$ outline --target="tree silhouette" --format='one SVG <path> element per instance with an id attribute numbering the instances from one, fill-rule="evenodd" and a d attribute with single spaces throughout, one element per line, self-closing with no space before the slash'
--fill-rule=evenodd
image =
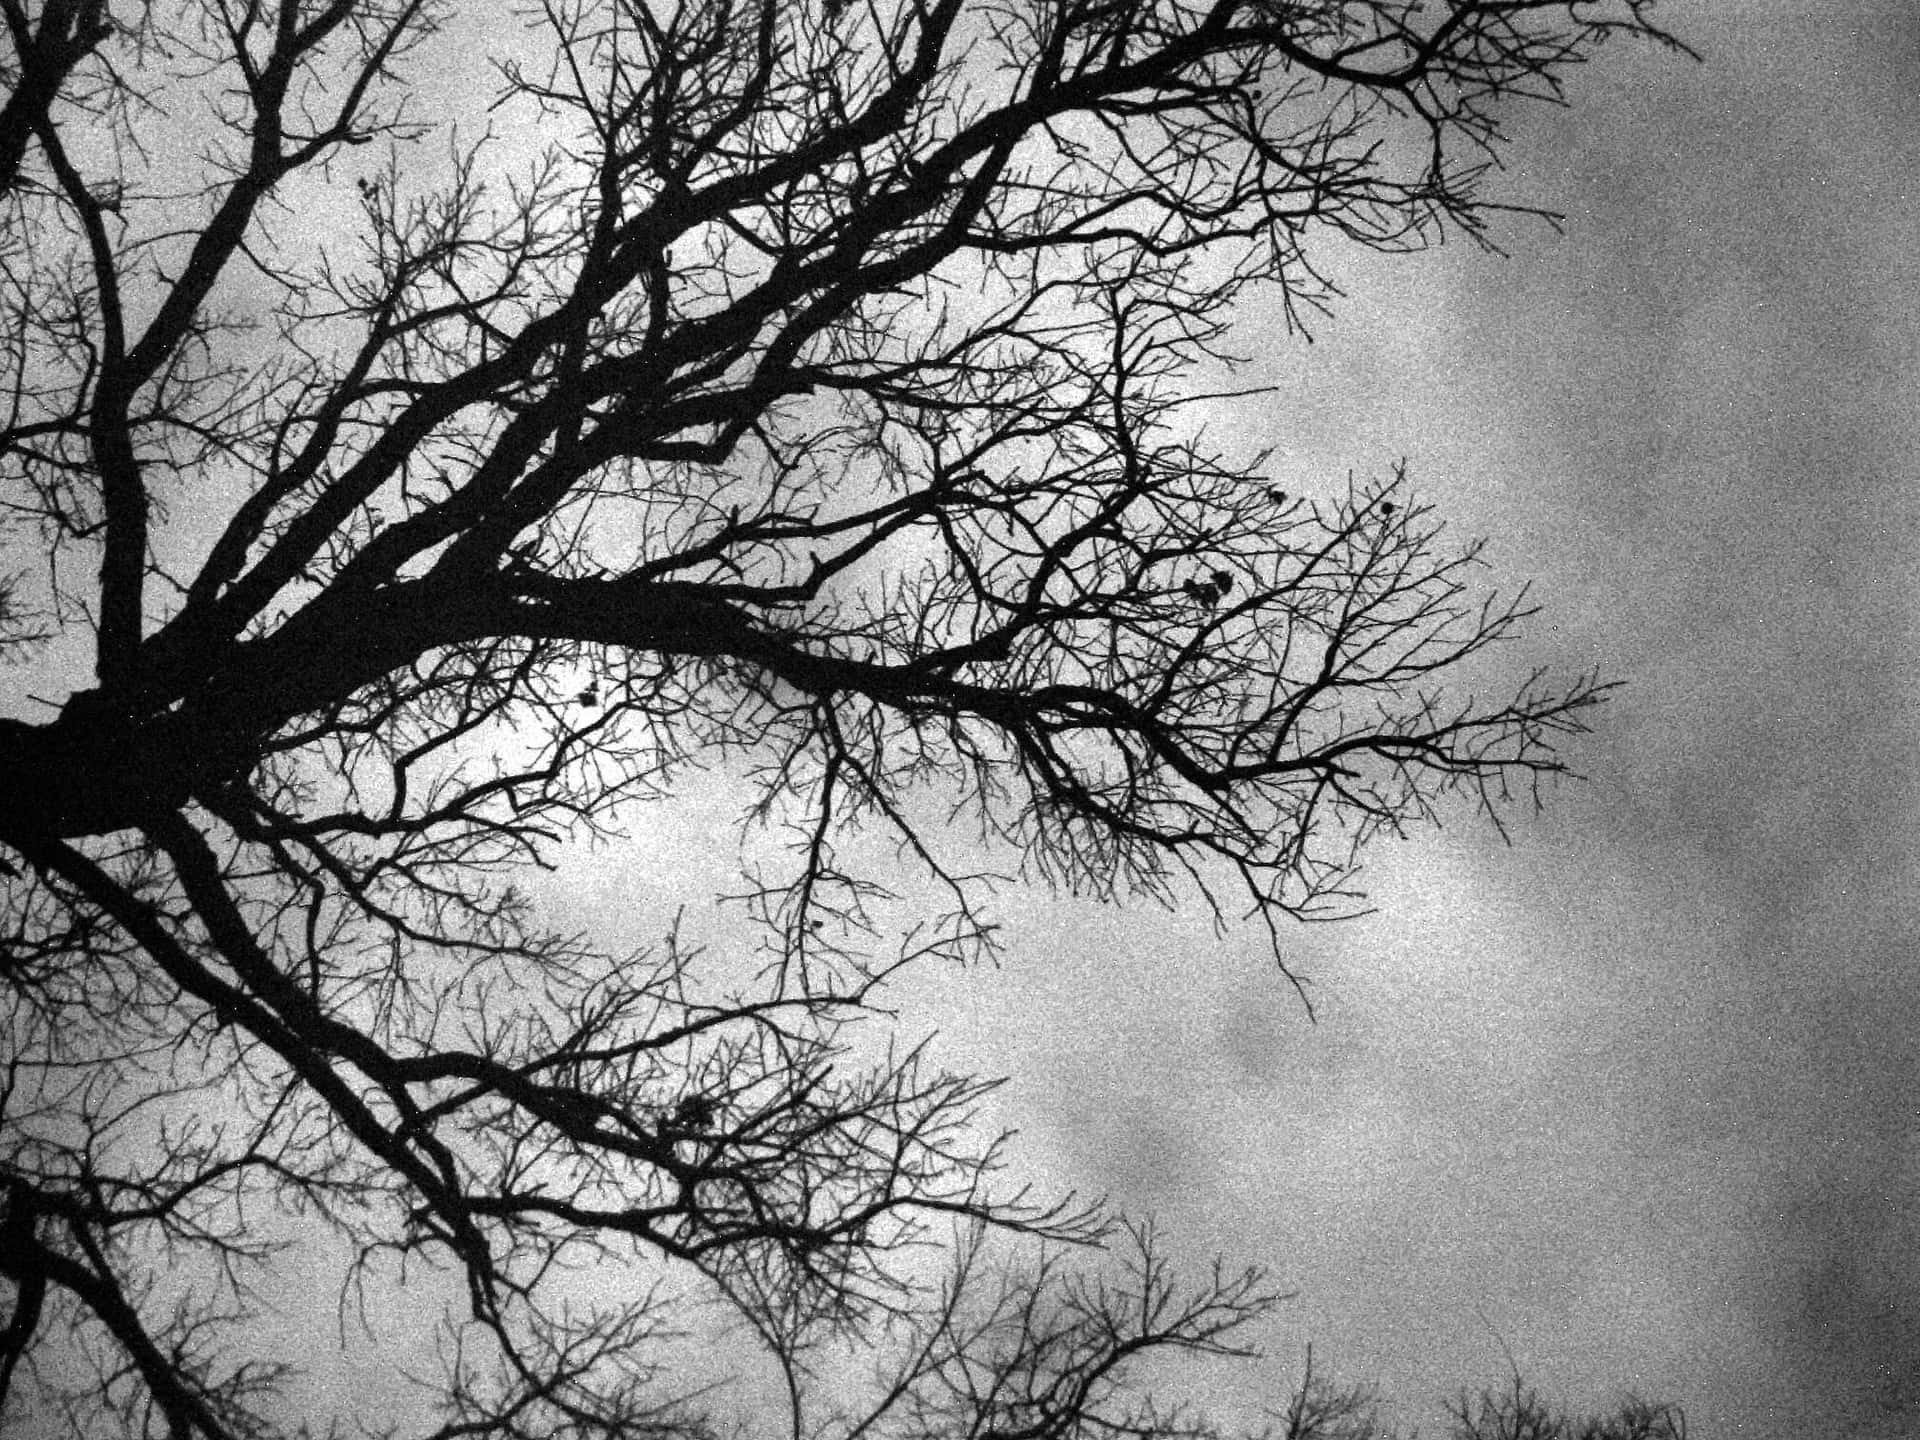
<path id="1" fill-rule="evenodd" d="M 1450 1440 L 1686 1440 L 1687 1430 L 1684 1414 L 1676 1405 L 1650 1403 L 1630 1396 L 1609 1412 L 1578 1418 L 1555 1409 L 1514 1369 L 1506 1385 L 1481 1387 L 1476 1393 L 1464 1390 L 1448 1405 Z"/>
<path id="2" fill-rule="evenodd" d="M 1276 1440 L 1395 1440 L 1395 1432 L 1380 1420 L 1380 1399 L 1371 1386 L 1340 1384 L 1315 1367 L 1312 1346 L 1307 1347 L 1301 1380 L 1280 1420 Z"/>
<path id="3" fill-rule="evenodd" d="M 1133 1231 L 1118 1280 L 1081 1279 L 1049 1248 L 1110 1233 L 1097 1211 L 1004 1188 L 973 1115 L 991 1085 L 872 1038 L 898 970 L 989 946 L 988 868 L 1106 898 L 1192 896 L 1268 925 L 1351 909 L 1360 847 L 1460 792 L 1487 812 L 1550 774 L 1603 684 L 1539 676 L 1483 699 L 1480 656 L 1513 635 L 1527 607 L 1477 589 L 1478 548 L 1451 546 L 1400 477 L 1332 490 L 1209 447 L 1191 406 L 1220 395 L 1234 303 L 1258 291 L 1300 321 L 1327 304 L 1326 245 L 1401 251 L 1484 229 L 1501 207 L 1479 192 L 1509 102 L 1558 99 L 1564 72 L 1615 33 L 1662 40 L 1647 0 L 1216 0 L 542 0 L 525 14 L 446 0 L 2 0 L 11 44 L 0 123 L 1 495 L 15 564 L 0 637 L 57 696 L 17 693 L 0 725 L 5 1067 L 6 1413 L 77 1432 L 251 1437 L 344 1421 L 452 1436 L 706 1434 L 720 1404 L 662 1356 L 731 1315 L 786 1393 L 792 1434 L 1091 1434 L 1122 1414 L 1143 1433 L 1192 1433 L 1120 1384 L 1129 1362 L 1158 1349 L 1218 1353 L 1275 1299 L 1254 1275 L 1177 1288 L 1147 1232 Z M 753 786 L 757 841 L 723 943 L 621 951 L 541 918 L 524 882 L 567 839 L 616 833 L 710 766 Z M 396 1288 L 439 1319 L 438 1349 L 397 1359 L 426 1400 L 316 1395 L 260 1328 L 290 1245 L 356 1333 Z M 985 1231 L 1043 1245 L 1024 1279 L 979 1259 Z M 836 1354 L 897 1356 L 867 1392 L 827 1384 Z M 879 835 L 897 844 L 897 875 L 869 864 Z"/>

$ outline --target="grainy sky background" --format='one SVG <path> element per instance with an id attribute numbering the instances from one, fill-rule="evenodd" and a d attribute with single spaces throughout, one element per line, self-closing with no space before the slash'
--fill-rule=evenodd
<path id="1" fill-rule="evenodd" d="M 1572 110 L 1517 116 L 1506 193 L 1566 212 L 1566 236 L 1516 223 L 1505 260 L 1458 246 L 1411 260 L 1355 257 L 1337 271 L 1352 294 L 1308 346 L 1250 310 L 1237 339 L 1274 395 L 1211 415 L 1219 442 L 1276 447 L 1275 478 L 1323 494 L 1409 458 L 1419 495 L 1469 534 L 1489 534 L 1496 578 L 1533 584 L 1544 608 L 1513 661 L 1601 669 L 1629 684 L 1575 753 L 1587 776 L 1499 837 L 1467 822 L 1374 851 L 1370 918 L 1293 934 L 1289 960 L 1316 979 L 1313 1026 L 1248 933 L 1217 941 L 1205 919 L 1008 895 L 1009 957 L 1000 971 L 925 976 L 906 1013 L 942 1020 L 948 1060 L 1012 1076 L 996 1114 L 1021 1129 L 1019 1172 L 1156 1216 L 1185 1255 L 1265 1262 L 1299 1295 L 1266 1338 L 1266 1363 L 1207 1375 L 1212 1401 L 1249 1419 L 1283 1402 L 1306 1343 L 1342 1376 L 1373 1381 L 1429 1435 L 1456 1387 L 1503 1379 L 1509 1358 L 1553 1397 L 1597 1408 L 1628 1390 L 1684 1404 L 1695 1440 L 1920 1436 L 1920 966 L 1913 952 L 1920 853 L 1920 430 L 1915 381 L 1920 339 L 1920 7 L 1731 0 L 1674 9 L 1706 65 L 1614 46 L 1574 80 Z M 635 873 L 610 857 L 603 895 L 631 908 Z M 678 869 L 651 869 L 649 891 L 699 880 L 691 846 Z"/>
<path id="2" fill-rule="evenodd" d="M 1576 755 L 1590 779 L 1512 827 L 1513 848 L 1467 823 L 1374 853 L 1371 918 L 1292 937 L 1321 1014 L 1311 1027 L 1247 935 L 1217 943 L 1199 916 L 1160 921 L 1029 898 L 1005 970 L 952 981 L 949 1053 L 1012 1073 L 1004 1107 L 1034 1172 L 1157 1215 L 1196 1259 L 1212 1249 L 1269 1263 L 1300 1294 L 1275 1332 L 1269 1369 L 1233 1377 L 1249 1402 L 1278 1398 L 1306 1340 L 1344 1375 L 1376 1379 L 1429 1434 L 1453 1388 L 1505 1374 L 1503 1347 L 1545 1391 L 1595 1405 L 1627 1388 L 1685 1404 L 1696 1440 L 1920 1435 L 1920 965 L 1915 962 L 1920 550 L 1920 6 L 1725 0 L 1672 13 L 1706 65 L 1613 46 L 1574 81 L 1572 110 L 1518 118 L 1508 192 L 1567 212 L 1567 236 L 1511 226 L 1509 261 L 1470 250 L 1344 267 L 1351 296 L 1308 348 L 1251 312 L 1239 337 L 1274 396 L 1215 415 L 1217 436 L 1279 447 L 1275 471 L 1312 490 L 1410 458 L 1420 494 L 1468 533 L 1487 533 L 1501 581 L 1532 580 L 1545 609 L 1515 660 L 1601 668 L 1630 683 Z"/>
<path id="3" fill-rule="evenodd" d="M 1313 1026 L 1249 933 L 1216 940 L 1203 916 L 1112 910 L 1009 892 L 999 908 L 1012 927 L 1002 969 L 924 976 L 910 1013 L 943 1022 L 948 1061 L 1012 1076 L 995 1114 L 1020 1128 L 1021 1173 L 1157 1216 L 1185 1255 L 1265 1262 L 1299 1295 L 1270 1332 L 1265 1365 L 1208 1374 L 1227 1410 L 1282 1404 L 1306 1341 L 1343 1376 L 1376 1381 L 1428 1435 L 1455 1387 L 1503 1377 L 1508 1359 L 1560 1399 L 1597 1406 L 1627 1389 L 1685 1404 L 1694 1440 L 1920 1436 L 1920 895 L 1920 406 L 1920 7 L 1903 0 L 1696 0 L 1671 16 L 1707 64 L 1614 46 L 1574 80 L 1572 110 L 1516 116 L 1506 193 L 1567 212 L 1568 234 L 1509 226 L 1505 261 L 1470 249 L 1336 266 L 1352 295 L 1307 345 L 1252 309 L 1237 337 L 1272 396 L 1212 413 L 1220 442 L 1276 450 L 1275 479 L 1320 494 L 1410 460 L 1417 493 L 1466 534 L 1489 534 L 1496 578 L 1533 584 L 1544 611 L 1513 658 L 1629 681 L 1575 757 L 1590 777 L 1511 825 L 1512 845 L 1468 822 L 1376 849 L 1369 875 L 1376 915 L 1290 936 L 1289 961 L 1315 979 Z M 568 896 L 580 915 L 658 933 L 658 903 L 712 884 L 693 838 L 727 836 L 697 800 L 632 853 L 606 852 Z"/>
<path id="4" fill-rule="evenodd" d="M 1505 194 L 1566 212 L 1566 235 L 1518 222 L 1501 232 L 1509 260 L 1457 245 L 1420 258 L 1353 257 L 1335 268 L 1351 294 L 1308 346 L 1253 309 L 1235 338 L 1272 395 L 1210 414 L 1220 444 L 1276 448 L 1274 478 L 1310 494 L 1411 461 L 1417 495 L 1468 534 L 1488 534 L 1495 578 L 1532 584 L 1544 610 L 1511 658 L 1629 682 L 1574 754 L 1589 778 L 1510 826 L 1512 845 L 1467 820 L 1373 852 L 1371 917 L 1291 935 L 1289 961 L 1315 979 L 1312 1026 L 1250 932 L 1216 940 L 1205 918 L 1004 894 L 1009 956 L 1000 971 L 923 976 L 904 1013 L 941 1022 L 948 1061 L 1012 1076 L 995 1114 L 1020 1129 L 1019 1173 L 1157 1217 L 1184 1255 L 1264 1262 L 1297 1291 L 1258 1366 L 1206 1375 L 1213 1402 L 1248 1419 L 1283 1402 L 1306 1343 L 1342 1377 L 1378 1382 L 1403 1422 L 1435 1434 L 1445 1397 L 1519 1369 L 1558 1400 L 1598 1408 L 1628 1391 L 1685 1405 L 1694 1440 L 1920 1436 L 1920 895 L 1920 395 L 1920 9 L 1899 0 L 1720 0 L 1672 9 L 1701 67 L 1640 47 L 1611 47 L 1573 81 L 1571 110 L 1516 115 Z M 574 893 L 650 925 L 643 902 L 708 878 L 696 838 L 727 843 L 715 811 L 697 806 Z"/>

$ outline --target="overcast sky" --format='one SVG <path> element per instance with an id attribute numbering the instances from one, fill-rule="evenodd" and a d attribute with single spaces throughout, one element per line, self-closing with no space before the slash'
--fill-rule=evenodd
<path id="1" fill-rule="evenodd" d="M 1187 1255 L 1266 1263 L 1299 1295 L 1268 1334 L 1269 1362 L 1210 1379 L 1216 1401 L 1249 1417 L 1284 1400 L 1306 1342 L 1343 1377 L 1375 1381 L 1429 1435 L 1457 1387 L 1504 1379 L 1508 1360 L 1562 1401 L 1600 1407 L 1628 1390 L 1685 1405 L 1693 1440 L 1907 1437 L 1920 1430 L 1920 981 L 1911 939 L 1920 910 L 1920 689 L 1920 426 L 1914 380 L 1920 349 L 1920 9 L 1900 0 L 1722 0 L 1673 8 L 1704 66 L 1638 47 L 1611 47 L 1574 80 L 1572 110 L 1518 116 L 1505 193 L 1567 213 L 1565 235 L 1518 223 L 1501 233 L 1511 259 L 1456 246 L 1415 259 L 1357 258 L 1339 272 L 1351 295 L 1308 346 L 1250 308 L 1236 338 L 1273 394 L 1211 415 L 1217 442 L 1275 449 L 1275 479 L 1327 495 L 1408 458 L 1418 495 L 1467 535 L 1486 534 L 1501 583 L 1531 582 L 1544 610 L 1512 658 L 1629 682 L 1574 754 L 1586 776 L 1499 837 L 1467 820 L 1372 852 L 1373 916 L 1290 936 L 1289 961 L 1315 979 L 1312 1025 L 1251 932 L 1216 941 L 1206 920 L 1005 894 L 1008 958 L 1000 971 L 925 975 L 908 1014 L 942 1020 L 948 1062 L 1011 1075 L 996 1114 L 1019 1128 L 1022 1175 L 1157 1217 Z M 678 829 L 679 868 L 607 862 L 600 878 L 609 907 L 707 879 Z"/>
<path id="2" fill-rule="evenodd" d="M 999 971 L 929 972 L 908 997 L 911 1024 L 942 1023 L 948 1063 L 1012 1076 L 995 1114 L 1020 1129 L 1021 1174 L 1156 1216 L 1186 1255 L 1265 1263 L 1299 1295 L 1269 1332 L 1270 1361 L 1210 1378 L 1218 1403 L 1249 1418 L 1283 1401 L 1306 1342 L 1344 1377 L 1376 1381 L 1428 1435 L 1457 1386 L 1502 1380 L 1509 1357 L 1550 1395 L 1594 1407 L 1630 1390 L 1686 1406 L 1694 1440 L 1905 1436 L 1920 1430 L 1920 973 L 1911 951 L 1920 846 L 1915 602 L 1920 556 L 1915 360 L 1920 344 L 1920 9 L 1902 0 L 1717 0 L 1673 9 L 1706 64 L 1615 46 L 1575 79 L 1572 110 L 1517 117 L 1507 194 L 1567 212 L 1567 234 L 1515 224 L 1505 260 L 1459 245 L 1416 259 L 1356 259 L 1338 273 L 1352 294 L 1309 346 L 1251 308 L 1237 338 L 1272 395 L 1212 414 L 1219 443 L 1276 448 L 1275 479 L 1324 495 L 1409 459 L 1418 495 L 1467 535 L 1488 534 L 1497 579 L 1532 584 L 1545 609 L 1512 658 L 1629 682 L 1574 754 L 1589 781 L 1557 790 L 1544 816 L 1515 816 L 1511 847 L 1467 821 L 1373 851 L 1371 917 L 1290 936 L 1289 961 L 1314 978 L 1315 1026 L 1274 971 L 1257 933 L 1216 940 L 1204 916 L 1103 910 L 1038 893 L 1002 895 L 1008 957 Z M 652 938 L 674 897 L 711 893 L 711 852 L 730 843 L 720 808 L 699 796 L 648 821 L 643 843 L 568 875 L 568 902 L 618 940 Z"/>
<path id="3" fill-rule="evenodd" d="M 1489 534 L 1498 578 L 1532 582 L 1545 609 L 1516 659 L 1603 670 L 1630 683 L 1575 754 L 1589 778 L 1512 827 L 1513 846 L 1468 823 L 1374 852 L 1371 918 L 1293 937 L 1321 1016 L 1312 1027 L 1247 934 L 1219 945 L 1198 915 L 1157 923 L 1030 896 L 1005 970 L 954 983 L 950 1052 L 1012 1073 L 1005 1109 L 1034 1172 L 1159 1216 L 1189 1250 L 1267 1262 L 1300 1294 L 1273 1335 L 1274 1363 L 1236 1382 L 1277 1402 L 1304 1342 L 1350 1377 L 1377 1379 L 1431 1434 L 1439 1400 L 1461 1383 L 1502 1378 L 1505 1347 L 1542 1389 L 1596 1405 L 1626 1388 L 1685 1404 L 1695 1440 L 1920 1433 L 1920 965 L 1916 965 L 1916 595 L 1920 541 L 1915 362 L 1920 333 L 1920 6 L 1725 0 L 1673 12 L 1706 65 L 1614 46 L 1575 80 L 1574 109 L 1517 123 L 1508 192 L 1568 213 L 1566 236 L 1513 226 L 1506 261 L 1461 248 L 1345 270 L 1352 297 L 1307 347 L 1251 312 L 1239 337 L 1278 394 L 1215 419 L 1222 437 L 1280 447 L 1275 470 L 1322 489 L 1410 458 L 1419 493 L 1467 532 Z"/>
<path id="4" fill-rule="evenodd" d="M 1920 337 L 1920 9 L 1902 0 L 1718 0 L 1673 9 L 1707 64 L 1613 46 L 1575 80 L 1571 111 L 1518 116 L 1506 193 L 1567 212 L 1567 234 L 1514 224 L 1506 260 L 1462 247 L 1340 269 L 1351 296 L 1307 345 L 1252 308 L 1236 338 L 1274 394 L 1211 416 L 1219 443 L 1275 449 L 1275 479 L 1326 495 L 1408 458 L 1418 495 L 1466 535 L 1487 534 L 1498 580 L 1532 584 L 1545 609 L 1512 659 L 1628 681 L 1574 757 L 1590 778 L 1511 826 L 1512 847 L 1467 821 L 1374 850 L 1369 878 L 1376 915 L 1290 936 L 1289 960 L 1315 980 L 1313 1026 L 1251 932 L 1216 941 L 1204 916 L 1105 910 L 1036 894 L 1002 896 L 1011 931 L 1001 970 L 924 975 L 909 1017 L 942 1022 L 948 1063 L 1012 1076 L 995 1113 L 1020 1129 L 1022 1175 L 1156 1216 L 1187 1256 L 1266 1263 L 1298 1296 L 1268 1333 L 1270 1361 L 1215 1377 L 1217 1402 L 1248 1417 L 1283 1401 L 1306 1341 L 1343 1376 L 1374 1381 L 1431 1435 L 1445 1396 L 1518 1367 L 1557 1398 L 1597 1406 L 1629 1389 L 1686 1406 L 1694 1440 L 1785 1440 L 1920 1432 L 1920 973 L 1912 952 L 1920 846 L 1915 591 L 1920 575 L 1920 430 L 1914 380 Z M 615 930 L 656 931 L 672 892 L 711 893 L 710 866 L 683 826 L 724 847 L 731 831 L 699 800 L 652 828 L 646 858 L 609 852 L 571 901 Z"/>
<path id="5" fill-rule="evenodd" d="M 1613 46 L 1574 81 L 1573 110 L 1518 117 L 1506 193 L 1567 212 L 1567 234 L 1515 224 L 1507 260 L 1462 247 L 1339 270 L 1352 294 L 1309 346 L 1251 308 L 1237 337 L 1271 396 L 1213 413 L 1219 442 L 1276 449 L 1275 479 L 1309 494 L 1410 461 L 1417 491 L 1464 535 L 1488 534 L 1495 577 L 1543 603 L 1514 663 L 1600 669 L 1629 684 L 1573 753 L 1589 780 L 1554 791 L 1544 816 L 1515 815 L 1510 845 L 1468 820 L 1375 849 L 1368 875 L 1375 915 L 1290 936 L 1289 961 L 1314 979 L 1313 1025 L 1251 932 L 1216 941 L 1204 916 L 1102 910 L 1037 893 L 1002 897 L 1011 932 L 1002 969 L 926 976 L 917 1014 L 942 1018 L 948 1062 L 1012 1076 L 996 1113 L 1019 1128 L 1023 1173 L 1157 1217 L 1187 1255 L 1266 1263 L 1299 1295 L 1269 1332 L 1270 1362 L 1232 1373 L 1227 1408 L 1282 1404 L 1306 1341 L 1343 1376 L 1375 1381 L 1432 1435 L 1440 1401 L 1461 1384 L 1502 1379 L 1509 1356 L 1548 1393 L 1588 1406 L 1630 1390 L 1686 1406 L 1693 1440 L 1920 1434 L 1920 976 L 1911 944 L 1919 909 L 1919 576 L 1920 7 L 1907 0 L 1696 0 L 1673 15 L 1707 64 Z M 579 907 L 658 930 L 646 900 L 711 883 L 693 858 L 678 872 L 608 854 Z"/>

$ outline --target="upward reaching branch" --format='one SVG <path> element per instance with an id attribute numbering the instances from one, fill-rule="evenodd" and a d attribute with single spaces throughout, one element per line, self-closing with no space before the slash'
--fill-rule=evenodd
<path id="1" fill-rule="evenodd" d="M 45 0 L 36 18 L 27 0 L 0 0 L 0 17 L 5 23 L 10 53 L 4 74 L 12 92 L 0 107 L 0 191 L 12 190 L 19 182 L 28 147 L 36 134 L 45 134 L 58 102 L 86 104 L 87 85 L 75 85 L 75 73 L 114 31 L 105 0 Z"/>

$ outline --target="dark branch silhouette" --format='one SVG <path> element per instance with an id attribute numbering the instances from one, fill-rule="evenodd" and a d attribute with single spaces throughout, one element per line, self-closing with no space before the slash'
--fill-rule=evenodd
<path id="1" fill-rule="evenodd" d="M 394 1429 L 449 1436 L 707 1434 L 712 1397 L 659 1356 L 723 1305 L 779 1379 L 793 1435 L 1187 1433 L 1120 1381 L 1150 1351 L 1225 1353 L 1275 1298 L 1255 1276 L 1177 1288 L 1145 1231 L 1109 1288 L 1071 1278 L 1056 1249 L 1110 1233 L 1096 1209 L 1008 1188 L 976 1113 L 991 1085 L 872 1039 L 900 967 L 983 951 L 994 870 L 1107 898 L 1188 896 L 1270 927 L 1355 909 L 1361 849 L 1459 795 L 1491 816 L 1550 776 L 1605 687 L 1594 675 L 1500 681 L 1485 660 L 1531 612 L 1483 587 L 1478 546 L 1453 544 L 1402 473 L 1336 486 L 1209 446 L 1190 406 L 1217 395 L 1235 302 L 1262 293 L 1302 324 L 1329 304 L 1328 246 L 1409 251 L 1453 233 L 1491 244 L 1484 181 L 1512 104 L 1559 100 L 1564 73 L 1614 34 L 1666 42 L 1649 0 L 822 0 L 544 0 L 526 13 L 433 0 L 0 0 L 9 35 L 0 123 L 0 492 L 10 556 L 0 650 L 39 649 L 60 695 L 14 695 L 0 721 L 0 991 L 6 1006 L 3 1390 L 77 1432 L 262 1437 L 354 1416 L 293 1414 L 298 1372 L 258 1331 L 287 1245 L 334 1267 L 340 1331 L 383 1335 L 371 1297 L 401 1289 L 440 1325 L 437 1351 L 390 1360 L 426 1389 Z M 628 954 L 543 920 L 516 879 L 571 838 L 609 833 L 709 765 L 751 782 L 766 832 L 713 954 L 684 937 Z M 826 1379 L 835 1349 L 889 1343 L 900 1364 L 861 1411 Z M 980 1234 L 1040 1245 L 1039 1277 L 988 1281 Z M 894 840 L 903 873 L 875 874 L 862 835 Z"/>

